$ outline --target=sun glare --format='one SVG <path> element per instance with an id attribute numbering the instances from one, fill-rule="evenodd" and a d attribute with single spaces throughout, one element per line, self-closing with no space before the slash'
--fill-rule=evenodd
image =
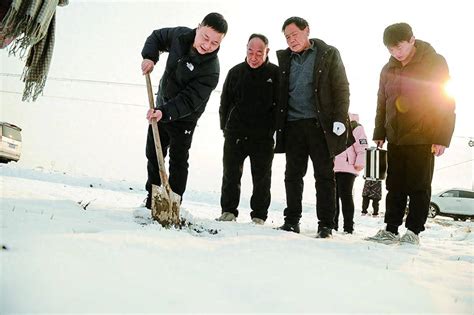
<path id="1" fill-rule="evenodd" d="M 451 79 L 447 81 L 444 86 L 444 90 L 447 95 L 452 98 L 455 99 L 458 91 L 455 82 L 452 80 L 454 79 Z"/>

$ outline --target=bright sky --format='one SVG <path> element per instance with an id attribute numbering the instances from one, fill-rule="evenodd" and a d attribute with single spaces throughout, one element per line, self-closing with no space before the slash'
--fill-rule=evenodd
<path id="1" fill-rule="evenodd" d="M 258 32 L 266 34 L 270 41 L 270 60 L 276 64 L 275 50 L 286 48 L 286 43 L 281 32 L 281 25 L 286 18 L 296 15 L 303 17 L 310 23 L 311 36 L 320 38 L 339 49 L 345 64 L 351 86 L 351 111 L 359 113 L 364 124 L 371 129 L 373 122 L 379 73 L 389 56 L 381 40 L 384 28 L 390 24 L 402 21 L 408 22 L 413 28 L 415 37 L 430 42 L 437 51 L 445 56 L 450 67 L 452 79 L 452 90 L 456 98 L 458 118 L 455 134 L 464 136 L 473 135 L 469 119 L 471 103 L 468 84 L 474 69 L 471 53 L 472 42 L 465 39 L 467 30 L 474 30 L 474 24 L 467 8 L 469 1 L 459 0 L 450 1 L 432 0 L 402 0 L 394 2 L 363 0 L 358 1 L 344 0 L 329 1 L 307 0 L 293 1 L 270 0 L 254 1 L 249 0 L 237 1 L 123 1 L 70 1 L 69 5 L 58 9 L 58 16 L 56 46 L 50 76 L 103 80 L 120 80 L 124 82 L 143 83 L 139 70 L 140 53 L 144 40 L 153 29 L 181 25 L 195 27 L 206 13 L 213 11 L 221 12 L 229 22 L 229 32 L 222 44 L 220 53 L 221 67 L 221 85 L 229 68 L 245 59 L 246 40 L 251 33 Z M 81 60 L 92 55 L 99 61 L 98 65 L 90 59 Z M 2 58 L 2 68 L 7 70 L 3 65 L 6 59 Z M 163 66 L 162 61 L 157 69 Z"/>
<path id="2" fill-rule="evenodd" d="M 284 19 L 295 15 L 303 17 L 310 23 L 311 36 L 320 38 L 339 49 L 346 67 L 351 87 L 351 111 L 358 112 L 363 122 L 371 128 L 375 111 L 375 98 L 380 70 L 390 56 L 382 43 L 382 34 L 385 27 L 390 24 L 403 21 L 409 23 L 413 28 L 415 37 L 430 42 L 439 53 L 445 56 L 450 67 L 452 79 L 452 90 L 456 98 L 458 118 L 456 129 L 456 135 L 472 136 L 473 132 L 467 117 L 471 114 L 470 107 L 469 83 L 474 67 L 471 55 L 472 42 L 465 39 L 466 31 L 474 29 L 474 24 L 467 8 L 469 1 L 459 0 L 450 1 L 442 0 L 401 0 L 396 2 L 364 0 L 355 1 L 347 0 L 326 1 L 310 0 L 291 1 L 273 0 L 254 1 L 250 0 L 236 1 L 115 1 L 103 0 L 101 1 L 71 1 L 69 6 L 61 9 L 61 15 L 79 17 L 75 11 L 80 10 L 80 17 L 94 16 L 99 20 L 108 20 L 107 24 L 103 23 L 99 29 L 105 30 L 106 37 L 97 37 L 97 30 L 86 33 L 93 46 L 95 38 L 102 41 L 114 36 L 113 32 L 122 34 L 124 39 L 115 56 L 122 62 L 127 59 L 132 60 L 129 50 L 122 45 L 137 44 L 132 53 L 136 56 L 147 35 L 154 29 L 164 27 L 182 25 L 193 27 L 197 25 L 205 14 L 214 11 L 222 13 L 229 22 L 229 32 L 222 44 L 220 55 L 221 63 L 221 85 L 229 68 L 245 59 L 245 43 L 251 33 L 258 32 L 265 34 L 269 38 L 271 51 L 270 55 L 271 61 L 276 63 L 275 51 L 286 47 L 286 43 L 280 30 Z M 103 7 L 94 14 L 90 10 L 91 5 Z M 137 72 L 138 66 L 134 66 L 126 71 Z M 105 54 L 106 58 L 114 58 L 109 54 Z M 67 24 L 69 19 L 65 19 L 62 24 Z M 127 20 L 134 23 L 122 23 Z M 86 27 L 81 21 L 81 28 Z M 80 46 L 73 49 L 80 51 Z"/>
<path id="3" fill-rule="evenodd" d="M 229 30 L 219 53 L 221 64 L 221 85 L 231 67 L 244 60 L 247 40 L 251 33 L 258 32 L 267 35 L 270 41 L 270 61 L 276 63 L 275 50 L 287 48 L 281 27 L 286 18 L 297 15 L 305 18 L 310 24 L 311 36 L 320 38 L 339 49 L 347 70 L 351 91 L 351 111 L 358 113 L 370 138 L 372 132 L 380 70 L 390 56 L 382 42 L 382 32 L 387 25 L 402 21 L 410 23 L 417 38 L 430 42 L 437 51 L 445 56 L 450 67 L 457 104 L 457 119 L 455 133 L 458 141 L 467 142 L 463 137 L 473 136 L 470 84 L 473 72 L 472 42 L 466 38 L 474 23 L 467 7 L 470 1 L 402 0 L 395 2 L 366 0 L 300 1 L 150 1 L 77 1 L 57 9 L 57 28 L 54 54 L 48 80 L 43 95 L 34 103 L 21 103 L 21 95 L 24 85 L 18 78 L 25 64 L 14 57 L 8 57 L 7 50 L 0 51 L 0 102 L 2 106 L 0 118 L 22 126 L 25 146 L 23 162 L 30 165 L 72 170 L 95 167 L 113 174 L 128 172 L 136 177 L 142 177 L 144 161 L 129 162 L 128 157 L 143 158 L 146 121 L 147 95 L 140 69 L 141 57 L 140 53 L 146 38 L 154 29 L 182 25 L 195 27 L 207 13 L 214 11 L 222 13 L 229 22 Z M 203 140 L 196 139 L 194 150 L 208 150 L 215 159 L 221 154 L 220 135 L 218 128 L 219 87 L 213 95 L 200 122 Z M 155 91 L 165 62 L 161 60 L 152 75 Z M 51 141 L 53 151 L 43 155 L 45 138 Z M 204 131 L 204 125 L 219 140 L 210 142 Z M 124 147 L 128 148 L 124 158 L 117 158 L 115 151 Z M 81 138 L 75 138 L 74 128 L 81 129 Z"/>

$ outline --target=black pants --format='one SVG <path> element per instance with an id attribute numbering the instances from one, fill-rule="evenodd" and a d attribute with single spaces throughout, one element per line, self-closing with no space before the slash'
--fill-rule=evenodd
<path id="1" fill-rule="evenodd" d="M 342 211 L 344 223 L 343 228 L 345 232 L 352 233 L 354 224 L 353 218 L 354 216 L 354 211 L 353 188 L 356 175 L 351 173 L 341 172 L 335 172 L 336 184 L 336 208 L 334 220 L 334 229 L 337 230 L 338 229 L 338 225 L 340 209 L 342 208 Z M 341 203 L 341 207 L 339 204 L 339 199 Z"/>
<path id="2" fill-rule="evenodd" d="M 405 224 L 406 228 L 417 234 L 425 229 L 424 225 L 427 219 L 431 194 L 431 184 L 434 167 L 434 157 L 431 151 L 431 145 L 393 145 L 388 143 L 388 166 L 386 184 L 387 189 L 385 222 L 387 225 L 387 230 L 394 233 L 398 233 L 398 227 L 402 225 L 408 198 L 409 196 L 409 212 Z"/>
<path id="3" fill-rule="evenodd" d="M 165 158 L 169 154 L 169 181 L 172 191 L 183 197 L 186 186 L 188 174 L 188 168 L 189 150 L 191 146 L 193 136 L 196 122 L 179 122 L 159 123 L 158 124 L 163 155 Z M 148 178 L 145 187 L 147 191 L 151 194 L 152 185 L 161 185 L 161 181 L 159 173 L 159 169 L 151 124 L 148 129 L 146 148 Z"/>
<path id="4" fill-rule="evenodd" d="M 252 218 L 259 218 L 266 221 L 271 198 L 270 187 L 271 189 L 271 172 L 273 157 L 273 152 L 274 142 L 272 138 L 266 138 L 240 137 L 227 135 L 224 142 L 223 161 L 223 173 L 221 193 L 221 204 L 222 212 L 230 212 L 237 216 L 241 190 L 241 179 L 243 172 L 244 161 L 248 157 L 250 158 L 251 172 L 252 176 L 253 188 L 252 196 L 250 202 L 250 206 L 252 210 L 250 214 Z"/>
<path id="5" fill-rule="evenodd" d="M 378 214 L 379 208 L 379 199 L 373 199 L 366 196 L 363 196 L 362 205 L 362 213 L 367 213 L 367 210 L 369 206 L 370 200 L 372 200 L 373 214 L 376 215 Z"/>
<path id="6" fill-rule="evenodd" d="M 299 222 L 302 214 L 302 197 L 304 185 L 303 179 L 307 171 L 308 157 L 312 160 L 314 173 L 316 193 L 316 211 L 318 219 L 318 230 L 322 227 L 329 228 L 333 227 L 335 211 L 335 178 L 333 169 L 334 165 L 334 159 L 330 157 L 323 131 L 316 119 L 306 119 L 287 123 L 285 135 L 286 168 L 285 173 L 285 185 L 286 191 L 287 207 L 284 211 L 285 221 L 291 224 L 295 224 Z"/>

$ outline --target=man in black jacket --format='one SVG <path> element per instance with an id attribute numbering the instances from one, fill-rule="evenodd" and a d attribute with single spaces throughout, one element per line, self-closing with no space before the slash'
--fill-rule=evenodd
<path id="1" fill-rule="evenodd" d="M 271 171 L 273 156 L 274 112 L 276 108 L 278 88 L 278 67 L 268 61 L 268 39 L 262 34 L 251 34 L 247 46 L 247 56 L 245 61 L 235 66 L 229 71 L 224 84 L 219 111 L 220 115 L 220 125 L 225 137 L 223 156 L 223 173 L 221 195 L 221 201 L 222 215 L 216 220 L 223 221 L 234 221 L 238 215 L 238 208 L 240 196 L 240 184 L 243 171 L 244 160 L 249 156 L 253 183 L 253 193 L 250 201 L 252 221 L 257 224 L 264 224 L 270 203 Z"/>
<path id="2" fill-rule="evenodd" d="M 418 234 L 424 230 L 424 225 L 427 219 L 431 194 L 431 184 L 434 168 L 434 156 L 440 156 L 449 145 L 453 133 L 455 121 L 454 100 L 446 95 L 444 88 L 449 78 L 449 70 L 444 57 L 436 53 L 431 45 L 420 40 L 415 40 L 411 27 L 406 23 L 399 23 L 388 26 L 384 32 L 383 41 L 392 56 L 381 71 L 373 139 L 380 148 L 387 138 L 388 144 L 388 168 L 386 182 L 387 191 L 385 221 L 386 229 L 380 231 L 374 236 L 366 239 L 386 244 L 399 243 L 419 244 Z M 409 211 L 406 221 L 407 232 L 400 238 L 397 230 L 402 224 L 408 197 L 409 197 Z"/>
<path id="3" fill-rule="evenodd" d="M 335 196 L 334 157 L 343 151 L 354 142 L 349 124 L 348 110 L 349 106 L 349 85 L 343 63 L 338 50 L 319 39 L 309 39 L 309 26 L 307 21 L 299 17 L 291 17 L 284 22 L 282 29 L 289 48 L 277 52 L 281 77 L 282 94 L 277 113 L 276 140 L 275 153 L 286 152 L 285 182 L 287 207 L 284 211 L 285 222 L 279 229 L 299 233 L 299 222 L 302 212 L 303 178 L 307 170 L 308 156 L 313 162 L 317 201 L 316 206 L 318 221 L 318 238 L 329 238 L 334 224 L 335 206 Z"/>
<path id="4" fill-rule="evenodd" d="M 162 52 L 169 52 L 165 70 L 160 82 L 156 100 L 156 109 L 147 111 L 147 118 L 150 122 L 153 117 L 157 119 L 161 142 L 164 156 L 169 152 L 169 181 L 171 189 L 181 197 L 185 191 L 188 173 L 188 160 L 194 129 L 199 118 L 204 111 L 211 93 L 218 84 L 220 70 L 217 53 L 222 40 L 227 32 L 227 22 L 220 13 L 209 13 L 195 30 L 186 27 L 164 28 L 153 31 L 146 41 L 142 51 L 143 60 L 141 66 L 143 74 L 151 73 Z M 151 125 L 149 125 L 146 148 L 148 178 L 146 185 L 148 196 L 146 203 L 146 208 L 151 208 L 151 186 L 161 184 Z"/>

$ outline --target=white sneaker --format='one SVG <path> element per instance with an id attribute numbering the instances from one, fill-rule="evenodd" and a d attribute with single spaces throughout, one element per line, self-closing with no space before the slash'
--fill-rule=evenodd
<path id="1" fill-rule="evenodd" d="M 264 225 L 265 221 L 263 219 L 257 218 L 252 218 L 252 222 L 257 225 Z"/>
<path id="2" fill-rule="evenodd" d="M 227 212 L 223 212 L 221 216 L 218 218 L 216 218 L 216 221 L 236 221 L 236 217 L 233 213 Z"/>
<path id="3" fill-rule="evenodd" d="M 400 238 L 400 244 L 404 244 L 419 245 L 419 236 L 410 230 L 406 230 L 408 231 Z"/>
<path id="4" fill-rule="evenodd" d="M 391 232 L 381 229 L 383 230 L 379 230 L 375 236 L 365 238 L 364 240 L 376 242 L 388 245 L 393 244 L 399 243 L 400 239 L 399 235 L 397 235 Z"/>

